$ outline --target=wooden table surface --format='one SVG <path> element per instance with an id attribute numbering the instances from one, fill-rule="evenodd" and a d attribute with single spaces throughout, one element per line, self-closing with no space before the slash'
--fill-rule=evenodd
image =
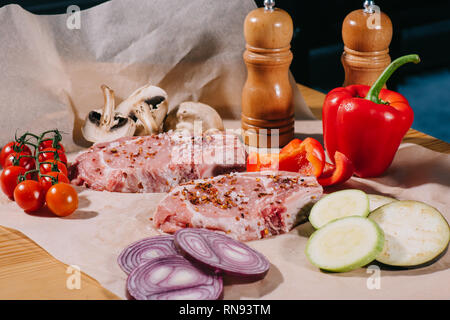
<path id="1" fill-rule="evenodd" d="M 80 289 L 76 288 L 68 289 L 78 281 L 76 271 L 53 257 L 33 241 L 18 231 L 0 226 L 0 299 L 118 299 L 118 297 L 104 288 L 94 279 L 82 273 L 79 278 L 80 284 Z M 418 144 L 435 151 L 446 153 L 450 153 L 450 144 L 437 139 L 412 129 L 405 136 L 404 141 Z M 321 119 L 321 109 L 325 95 L 315 90 L 299 85 L 300 90 L 307 104 L 317 118 Z"/>

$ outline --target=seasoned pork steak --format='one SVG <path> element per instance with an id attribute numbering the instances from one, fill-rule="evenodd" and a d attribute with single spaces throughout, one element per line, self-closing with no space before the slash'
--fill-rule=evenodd
<path id="1" fill-rule="evenodd" d="M 237 136 L 230 134 L 220 133 L 195 137 L 183 135 L 173 132 L 156 135 L 122 138 L 111 142 L 95 144 L 87 151 L 79 155 L 69 170 L 72 184 L 82 185 L 95 190 L 102 190 L 118 192 L 142 193 L 147 192 L 168 192 L 171 187 L 190 180 L 214 176 L 235 171 L 245 171 L 246 149 Z"/>
<path id="2" fill-rule="evenodd" d="M 238 240 L 247 241 L 287 232 L 293 228 L 311 207 L 322 195 L 322 188 L 318 183 L 315 177 L 302 175 L 291 172 L 269 172 L 249 172 L 228 174 L 206 179 L 201 179 L 182 184 L 173 188 L 167 196 L 161 200 L 152 219 L 155 226 L 165 232 L 172 233 L 184 227 L 204 228 L 221 231 Z"/>

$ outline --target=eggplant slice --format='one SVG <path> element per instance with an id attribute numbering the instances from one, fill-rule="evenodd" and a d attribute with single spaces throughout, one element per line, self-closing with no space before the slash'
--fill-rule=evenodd
<path id="1" fill-rule="evenodd" d="M 448 247 L 450 236 L 450 231 L 448 223 L 438 210 L 424 203 L 416 201 L 396 201 L 380 207 L 371 213 L 368 217 L 374 221 L 383 229 L 385 236 L 385 242 L 382 252 L 377 256 L 376 260 L 386 265 L 401 267 L 415 267 L 424 266 L 436 261 Z"/>

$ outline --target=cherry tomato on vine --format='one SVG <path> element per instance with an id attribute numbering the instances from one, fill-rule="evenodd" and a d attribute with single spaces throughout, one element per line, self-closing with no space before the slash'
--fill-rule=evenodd
<path id="1" fill-rule="evenodd" d="M 53 184 L 52 182 L 52 178 L 44 176 L 40 176 L 39 182 L 45 194 L 48 191 Z M 69 178 L 68 180 L 67 176 L 60 172 L 49 172 L 45 174 L 53 177 L 56 179 L 56 183 L 60 182 L 63 183 L 69 183 Z"/>
<path id="2" fill-rule="evenodd" d="M 0 153 L 0 165 L 5 168 L 6 167 L 5 163 L 6 159 L 11 153 L 15 153 L 14 148 L 14 146 L 16 146 L 21 148 L 21 151 L 25 154 L 27 154 L 31 155 L 32 153 L 30 149 L 27 145 L 22 145 L 21 147 L 19 142 L 11 141 L 3 147 Z"/>
<path id="3" fill-rule="evenodd" d="M 41 142 L 38 148 L 38 151 L 42 151 L 47 148 L 53 148 L 53 141 L 51 140 L 45 140 Z M 59 142 L 58 141 L 58 146 L 59 146 L 58 150 L 65 152 L 65 149 L 63 145 Z"/>
<path id="4" fill-rule="evenodd" d="M 76 190 L 70 184 L 64 183 L 59 183 L 54 185 L 47 191 L 46 198 L 47 206 L 55 215 L 64 217 L 69 215 L 75 211 L 78 207 L 78 196 Z"/>
<path id="5" fill-rule="evenodd" d="M 16 152 L 10 153 L 6 158 L 4 164 L 5 169 L 6 167 L 13 166 L 15 158 L 21 157 L 18 165 L 26 169 L 26 171 L 32 170 L 35 169 L 35 161 L 34 157 L 27 157 L 32 154 L 23 151 L 18 153 Z"/>
<path id="6" fill-rule="evenodd" d="M 0 176 L 0 185 L 2 190 L 8 197 L 12 199 L 14 194 L 14 190 L 18 183 L 18 177 L 21 175 L 25 174 L 26 170 L 25 168 L 18 166 L 10 166 L 5 168 L 2 172 Z"/>
<path id="7" fill-rule="evenodd" d="M 46 148 L 41 151 L 40 152 L 38 158 L 40 163 L 41 162 L 47 161 L 55 159 L 55 151 L 56 151 L 59 157 L 59 161 L 60 161 L 65 164 L 67 164 L 67 157 L 63 151 L 55 149 L 56 148 Z"/>
<path id="8" fill-rule="evenodd" d="M 29 212 L 33 212 L 39 210 L 44 205 L 45 201 L 45 194 L 41 186 L 38 181 L 32 180 L 25 180 L 17 185 L 14 191 L 14 198 L 16 202 L 24 211 Z"/>
<path id="9" fill-rule="evenodd" d="M 53 171 L 53 164 L 56 164 L 57 168 L 57 170 L 66 176 L 68 176 L 68 171 L 66 165 L 60 161 L 56 160 L 48 160 L 47 163 L 44 163 L 40 164 L 40 173 L 42 174 L 46 174 Z"/>

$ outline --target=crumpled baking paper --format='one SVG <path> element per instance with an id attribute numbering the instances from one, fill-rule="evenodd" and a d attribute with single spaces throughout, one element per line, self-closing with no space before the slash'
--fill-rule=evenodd
<path id="1" fill-rule="evenodd" d="M 242 55 L 245 49 L 243 26 L 245 16 L 256 7 L 252 0 L 191 0 L 113 0 L 80 12 L 56 15 L 33 15 L 17 5 L 8 5 L 0 8 L 0 28 L 1 32 L 0 61 L 0 146 L 12 139 L 16 131 L 20 134 L 28 130 L 35 133 L 57 128 L 65 133 L 63 137 L 67 151 L 75 151 L 89 145 L 80 132 L 88 111 L 103 106 L 103 97 L 100 87 L 104 83 L 115 91 L 116 105 L 126 98 L 136 89 L 148 83 L 162 87 L 169 95 L 169 109 L 187 100 L 199 101 L 213 106 L 224 118 L 240 119 L 241 92 L 246 78 L 246 70 Z M 291 75 L 294 93 L 294 104 L 297 119 L 313 119 Z"/>

